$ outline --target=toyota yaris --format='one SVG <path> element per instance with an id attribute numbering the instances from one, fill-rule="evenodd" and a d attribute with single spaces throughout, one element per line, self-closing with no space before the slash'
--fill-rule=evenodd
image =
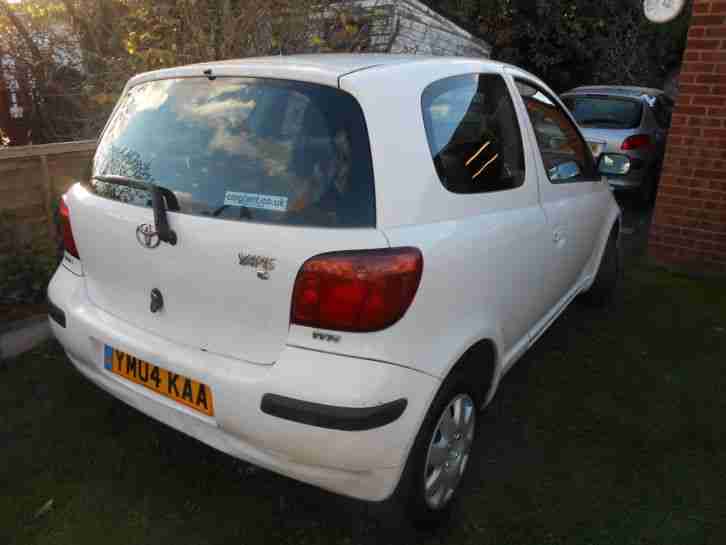
<path id="1" fill-rule="evenodd" d="M 236 60 L 176 68 L 138 75 L 129 81 L 101 136 L 89 178 L 73 186 L 60 203 L 65 255 L 49 287 L 51 326 L 73 365 L 89 380 L 145 414 L 240 459 L 347 496 L 402 504 L 414 519 L 440 519 L 451 506 L 469 465 L 479 417 L 504 375 L 577 295 L 600 305 L 612 297 L 619 278 L 619 209 L 572 117 L 545 83 L 517 68 L 485 60 L 376 55 L 323 55 Z"/>

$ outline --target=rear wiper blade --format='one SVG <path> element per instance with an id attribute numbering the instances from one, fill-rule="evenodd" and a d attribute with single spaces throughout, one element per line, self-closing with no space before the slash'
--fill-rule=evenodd
<path id="1" fill-rule="evenodd" d="M 158 185 L 153 182 L 126 176 L 118 175 L 93 175 L 92 179 L 108 183 L 112 183 L 137 189 L 150 191 L 152 199 L 152 204 L 154 215 L 155 230 L 158 235 L 160 240 L 174 246 L 177 242 L 177 235 L 169 225 L 166 213 L 167 210 L 178 211 L 179 207 L 178 201 L 175 194 L 167 188 Z"/>
<path id="2" fill-rule="evenodd" d="M 134 188 L 144 190 L 149 190 L 152 184 L 151 182 L 144 180 L 127 176 L 119 175 L 109 175 L 93 175 L 91 179 L 100 181 Z"/>
<path id="3" fill-rule="evenodd" d="M 92 179 L 124 186 L 151 192 L 155 190 L 161 193 L 165 200 L 168 210 L 175 211 L 180 211 L 177 196 L 169 189 L 153 182 L 127 176 L 119 175 L 93 175 Z"/>

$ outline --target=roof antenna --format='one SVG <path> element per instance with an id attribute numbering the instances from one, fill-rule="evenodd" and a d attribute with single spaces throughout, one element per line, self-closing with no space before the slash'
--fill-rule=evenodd
<path id="1" fill-rule="evenodd" d="M 204 70 L 203 73 L 210 81 L 212 81 L 216 79 L 216 77 L 217 76 L 213 75 L 213 72 L 211 68 Z"/>

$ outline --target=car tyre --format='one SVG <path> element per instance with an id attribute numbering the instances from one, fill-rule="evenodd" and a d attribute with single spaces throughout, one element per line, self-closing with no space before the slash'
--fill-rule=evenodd
<path id="1" fill-rule="evenodd" d="M 387 511 L 404 517 L 418 529 L 432 529 L 441 525 L 449 519 L 471 464 L 479 423 L 480 391 L 476 388 L 477 382 L 466 372 L 455 370 L 443 383 L 429 409 L 411 450 L 399 484 L 391 500 L 394 508 Z"/>
<path id="2" fill-rule="evenodd" d="M 582 301 L 590 306 L 601 307 L 607 306 L 615 300 L 618 289 L 622 279 L 623 271 L 623 264 L 621 247 L 619 235 L 617 230 L 613 230 L 608 239 L 594 282 L 588 291 L 583 294 Z"/>

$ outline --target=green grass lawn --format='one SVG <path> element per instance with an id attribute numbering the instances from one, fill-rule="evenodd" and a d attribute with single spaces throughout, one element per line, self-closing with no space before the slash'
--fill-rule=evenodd
<path id="1" fill-rule="evenodd" d="M 382 523 L 370 507 L 252 467 L 216 452 L 122 405 L 79 377 L 54 344 L 6 364 L 0 374 L 0 544 L 220 544 L 303 543 L 592 544 L 726 544 L 726 289 L 723 279 L 698 280 L 642 267 L 628 273 L 619 305 L 605 312 L 573 306 L 508 376 L 485 417 L 469 488 L 450 525 L 433 534 L 421 534 Z"/>

